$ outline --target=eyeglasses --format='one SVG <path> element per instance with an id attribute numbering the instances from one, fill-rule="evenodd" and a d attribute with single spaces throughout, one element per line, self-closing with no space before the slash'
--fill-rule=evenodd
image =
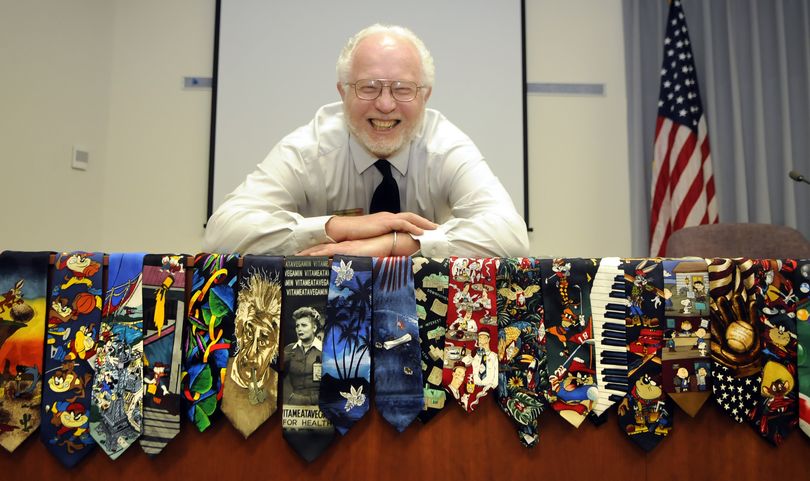
<path id="1" fill-rule="evenodd" d="M 387 81 L 380 79 L 362 79 L 352 83 L 345 84 L 353 87 L 358 98 L 364 100 L 375 100 L 380 96 L 384 87 L 389 87 L 392 96 L 396 101 L 403 102 L 410 102 L 415 98 L 420 88 L 421 90 L 427 86 L 419 86 L 416 82 L 399 80 L 391 81 Z"/>

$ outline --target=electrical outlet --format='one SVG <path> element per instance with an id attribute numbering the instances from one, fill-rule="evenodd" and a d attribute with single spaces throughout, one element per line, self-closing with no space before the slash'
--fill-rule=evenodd
<path id="1" fill-rule="evenodd" d="M 85 171 L 87 170 L 89 163 L 89 152 L 85 148 L 78 146 L 73 146 L 73 154 L 71 158 L 71 166 L 73 169 Z"/>

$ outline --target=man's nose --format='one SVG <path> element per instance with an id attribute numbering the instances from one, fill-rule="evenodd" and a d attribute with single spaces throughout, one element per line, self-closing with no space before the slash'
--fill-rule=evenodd
<path id="1" fill-rule="evenodd" d="M 393 111 L 396 107 L 397 102 L 393 97 L 390 84 L 385 86 L 384 85 L 380 94 L 375 101 L 375 107 L 380 111 L 386 113 Z"/>

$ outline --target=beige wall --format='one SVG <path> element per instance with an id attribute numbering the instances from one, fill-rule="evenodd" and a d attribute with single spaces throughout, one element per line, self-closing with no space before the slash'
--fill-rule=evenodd
<path id="1" fill-rule="evenodd" d="M 162 1 L 93 0 L 0 2 L 0 62 L 5 66 L 0 81 L 0 162 L 4 187 L 0 191 L 6 221 L 0 231 L 0 249 L 79 249 L 113 251 L 183 251 L 191 254 L 200 249 L 206 205 L 211 90 L 183 89 L 183 76 L 211 76 L 215 1 L 186 0 Z M 627 255 L 630 251 L 624 68 L 620 0 L 527 0 L 527 57 L 529 82 L 605 83 L 605 97 L 530 96 L 529 103 L 532 247 L 533 254 L 576 256 Z M 85 173 L 69 168 L 72 145 L 86 146 L 90 153 L 90 168 Z M 617 187 L 608 200 L 594 194 L 602 184 Z"/>

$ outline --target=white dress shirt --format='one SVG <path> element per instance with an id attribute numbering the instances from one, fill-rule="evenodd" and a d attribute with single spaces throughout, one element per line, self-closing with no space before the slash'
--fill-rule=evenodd
<path id="1" fill-rule="evenodd" d="M 294 131 L 277 144 L 253 173 L 227 197 L 209 220 L 205 236 L 205 251 L 226 253 L 291 255 L 317 244 L 333 242 L 325 232 L 325 225 L 331 216 L 352 211 L 366 215 L 374 191 L 383 176 L 373 165 L 377 159 L 364 149 L 349 132 L 344 120 L 342 102 L 322 106 L 309 124 Z M 419 134 L 399 152 L 388 159 L 399 188 L 402 211 L 415 213 L 439 224 L 438 228 L 415 238 L 421 242 L 421 255 L 432 257 L 467 256 L 491 256 L 514 257 L 528 255 L 528 241 L 525 223 L 516 211 L 511 199 L 471 140 L 437 111 L 427 108 Z"/>

